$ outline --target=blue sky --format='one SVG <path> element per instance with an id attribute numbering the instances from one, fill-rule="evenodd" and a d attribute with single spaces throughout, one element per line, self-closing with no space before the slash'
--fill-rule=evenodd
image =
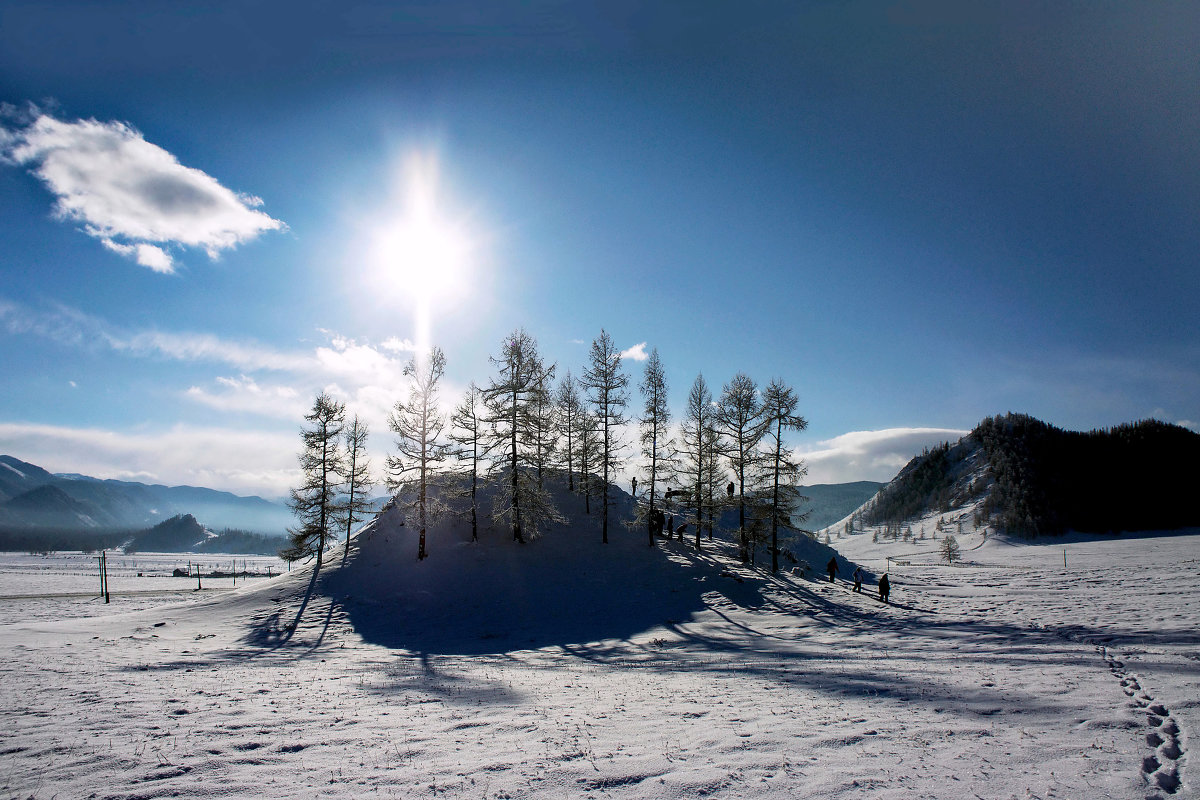
<path id="1" fill-rule="evenodd" d="M 580 373 L 590 340 L 605 327 L 621 347 L 659 348 L 677 410 L 698 371 L 717 388 L 741 369 L 763 383 L 778 375 L 796 387 L 811 427 L 796 439 L 816 481 L 888 478 L 912 454 L 997 412 L 1024 411 L 1066 428 L 1089 429 L 1152 416 L 1197 428 L 1200 417 L 1200 9 L 1191 4 L 656 4 L 438 4 L 344 3 L 321 10 L 274 3 L 156 4 L 8 3 L 0 7 L 0 206 L 0 361 L 0 451 L 55 469 L 279 495 L 293 480 L 299 418 L 317 390 L 330 389 L 371 422 L 378 462 L 390 448 L 386 410 L 404 391 L 399 370 L 422 335 L 414 295 L 429 291 L 427 335 L 448 354 L 447 399 L 491 374 L 487 359 L 508 331 L 524 325 L 559 369 Z M 466 249 L 451 266 L 408 273 L 385 243 L 413 217 L 415 184 L 438 224 Z M 643 364 L 626 359 L 636 382 Z"/>

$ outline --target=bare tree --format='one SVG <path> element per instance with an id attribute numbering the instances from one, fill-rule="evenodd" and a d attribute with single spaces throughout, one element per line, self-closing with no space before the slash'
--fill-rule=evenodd
<path id="1" fill-rule="evenodd" d="M 370 510 L 370 500 L 366 493 L 375 484 L 370 472 L 371 465 L 367 457 L 366 446 L 369 430 L 356 414 L 344 434 L 346 468 L 344 477 L 347 495 L 347 500 L 339 507 L 340 515 L 345 522 L 346 536 L 345 552 L 348 556 L 350 542 L 350 534 L 355 522 L 363 519 Z"/>
<path id="2" fill-rule="evenodd" d="M 704 499 L 707 503 L 705 526 L 708 540 L 712 540 L 717 511 L 724 506 L 723 494 L 719 490 L 724 484 L 727 474 L 723 468 L 719 456 L 720 437 L 715 425 L 715 413 L 710 412 L 706 417 L 702 426 L 701 449 L 703 459 L 701 473 L 704 483 Z"/>
<path id="3" fill-rule="evenodd" d="M 942 540 L 939 550 L 943 560 L 950 564 L 961 559 L 961 548 L 956 539 L 953 535 L 947 534 Z"/>
<path id="4" fill-rule="evenodd" d="M 688 396 L 684 419 L 681 425 L 681 477 L 690 497 L 694 498 L 696 538 L 697 549 L 701 548 L 701 531 L 706 505 L 706 494 L 709 500 L 707 507 L 711 509 L 711 463 L 715 460 L 713 418 L 715 412 L 712 401 L 712 395 L 704 378 L 701 373 L 695 379 Z M 711 517 L 710 513 L 710 539 L 711 535 Z"/>
<path id="5" fill-rule="evenodd" d="M 522 328 L 505 338 L 500 356 L 490 358 L 499 372 L 483 392 L 495 457 L 495 470 L 507 491 L 498 493 L 491 515 L 497 524 L 509 523 L 515 541 L 525 542 L 527 531 L 530 538 L 537 536 L 543 525 L 564 520 L 547 493 L 529 474 L 534 462 L 536 442 L 533 406 L 547 375 L 534 339 Z"/>
<path id="6" fill-rule="evenodd" d="M 762 409 L 757 396 L 757 386 L 753 380 L 743 373 L 738 373 L 723 389 L 716 411 L 716 425 L 721 437 L 721 451 L 728 461 L 737 479 L 737 502 L 739 510 L 739 556 L 744 564 L 750 560 L 749 543 L 746 525 L 747 489 L 752 491 L 759 455 L 756 449 L 765 431 L 762 419 Z"/>
<path id="7" fill-rule="evenodd" d="M 424 559 L 428 554 L 426 546 L 427 524 L 441 514 L 442 506 L 438 499 L 429 497 L 429 484 L 433 476 L 441 472 L 448 455 L 448 443 L 441 441 L 446 419 L 439 411 L 437 402 L 438 384 L 444 372 L 446 360 L 440 348 L 435 347 L 419 363 L 415 355 L 405 366 L 404 373 L 410 380 L 409 395 L 406 401 L 397 403 L 389 419 L 389 426 L 396 435 L 397 456 L 389 456 L 387 483 L 389 490 L 400 491 L 410 483 L 415 483 L 416 497 L 406 505 L 417 512 L 419 531 L 418 560 Z"/>
<path id="8" fill-rule="evenodd" d="M 578 418 L 578 459 L 580 466 L 580 485 L 585 498 L 585 513 L 591 515 L 591 500 L 593 488 L 592 470 L 600 459 L 601 448 L 599 423 L 595 415 L 586 409 L 581 409 Z"/>
<path id="9" fill-rule="evenodd" d="M 601 334 L 592 342 L 589 367 L 585 370 L 581 384 L 589 393 L 589 399 L 593 403 L 600 430 L 601 451 L 599 465 L 602 469 L 602 542 L 608 543 L 608 517 L 610 490 L 610 476 L 619 464 L 618 453 L 620 446 L 618 430 L 626 421 L 623 412 L 627 399 L 628 376 L 621 372 L 621 356 L 607 332 L 603 328 Z"/>
<path id="10" fill-rule="evenodd" d="M 472 541 L 478 541 L 477 496 L 481 467 L 490 452 L 490 443 L 486 435 L 485 409 L 480 389 L 472 382 L 468 387 L 462 401 L 452 413 L 449 437 L 455 444 L 454 456 L 463 464 L 462 475 L 470 489 L 459 490 L 459 497 L 469 498 L 469 513 Z"/>
<path id="11" fill-rule="evenodd" d="M 794 391 L 778 379 L 773 379 L 763 394 L 762 411 L 766 431 L 765 436 L 768 447 L 768 467 L 771 479 L 771 499 L 769 508 L 772 566 L 773 573 L 778 571 L 778 529 L 781 524 L 789 528 L 793 527 L 792 511 L 805 499 L 801 496 L 798 484 L 807 471 L 806 467 L 795 459 L 784 443 L 786 432 L 798 432 L 807 428 L 807 419 L 795 413 L 799 402 Z"/>
<path id="12" fill-rule="evenodd" d="M 322 392 L 315 400 L 312 411 L 304 417 L 312 426 L 301 430 L 301 436 L 304 446 L 299 458 L 303 479 L 300 486 L 291 490 L 289 506 L 301 522 L 297 527 L 288 529 L 290 543 L 280 554 L 287 562 L 316 556 L 316 569 L 320 569 L 324 551 L 335 534 L 337 503 L 343 468 L 341 446 L 341 437 L 344 426 L 345 406 Z"/>
<path id="13" fill-rule="evenodd" d="M 560 440 L 565 440 L 565 445 L 560 452 L 566 469 L 568 481 L 568 491 L 575 492 L 574 470 L 579 419 L 582 408 L 576 381 L 568 370 L 556 390 L 555 399 L 557 410 L 558 433 Z"/>
<path id="14" fill-rule="evenodd" d="M 639 419 L 642 454 L 645 464 L 644 471 L 649 483 L 645 506 L 639 506 L 645 519 L 650 547 L 654 545 L 656 485 L 665 473 L 668 477 L 675 462 L 673 442 L 669 432 L 670 412 L 667 402 L 667 387 L 664 368 L 655 347 L 647 360 L 639 390 L 644 399 L 643 416 Z"/>
<path id="15" fill-rule="evenodd" d="M 532 441 L 532 457 L 539 489 L 544 488 L 544 471 L 553 457 L 557 446 L 558 436 L 557 415 L 554 400 L 552 382 L 556 366 L 543 367 L 534 382 L 529 411 L 529 430 Z"/>

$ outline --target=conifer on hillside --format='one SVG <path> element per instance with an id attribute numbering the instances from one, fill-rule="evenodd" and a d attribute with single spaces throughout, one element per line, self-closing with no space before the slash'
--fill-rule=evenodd
<path id="1" fill-rule="evenodd" d="M 602 328 L 600 335 L 592 342 L 589 364 L 580 383 L 588 392 L 589 399 L 593 405 L 599 432 L 600 449 L 598 466 L 602 473 L 602 542 L 608 543 L 609 513 L 611 477 L 620 463 L 620 430 L 626 421 L 624 410 L 627 400 L 628 376 L 621 371 L 621 356 L 608 333 Z"/>
<path id="2" fill-rule="evenodd" d="M 304 447 L 299 457 L 303 478 L 300 486 L 291 490 L 289 506 L 301 522 L 297 527 L 288 529 L 290 543 L 280 554 L 281 558 L 291 561 L 312 557 L 316 557 L 316 569 L 320 568 L 324 552 L 335 531 L 337 511 L 337 501 L 343 468 L 341 442 L 345 418 L 345 406 L 323 392 L 315 399 L 312 411 L 304 417 L 312 426 L 301 431 Z"/>
<path id="3" fill-rule="evenodd" d="M 387 463 L 387 486 L 395 493 L 413 483 L 417 495 L 405 505 L 416 511 L 419 530 L 418 561 L 427 557 L 426 536 L 427 525 L 441 514 L 444 507 L 442 500 L 430 496 L 428 491 L 432 478 L 444 471 L 450 444 L 441 439 L 447 421 L 438 406 L 438 384 L 444 373 L 446 359 L 440 348 L 435 347 L 419 361 L 415 355 L 405 366 L 403 374 L 410 379 L 408 400 L 397 403 L 389 420 L 390 429 L 396 434 L 397 455 L 389 457 Z"/>

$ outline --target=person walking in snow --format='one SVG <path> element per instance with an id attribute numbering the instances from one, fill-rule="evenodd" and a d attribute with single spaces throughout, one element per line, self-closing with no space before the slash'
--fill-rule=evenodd
<path id="1" fill-rule="evenodd" d="M 836 557 L 831 557 L 831 558 L 826 567 L 829 577 L 829 582 L 834 582 L 837 571 L 837 566 Z"/>
<path id="2" fill-rule="evenodd" d="M 880 602 L 889 603 L 890 583 L 887 572 L 880 579 L 878 584 L 879 596 Z"/>
<path id="3" fill-rule="evenodd" d="M 863 569 L 859 565 L 853 574 L 854 587 L 853 591 L 857 593 L 861 593 L 861 587 L 864 575 Z"/>

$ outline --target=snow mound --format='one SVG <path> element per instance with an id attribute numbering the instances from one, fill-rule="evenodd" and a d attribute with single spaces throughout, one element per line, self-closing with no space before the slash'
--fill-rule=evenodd
<path id="1" fill-rule="evenodd" d="M 427 527 L 427 558 L 417 560 L 419 532 L 395 506 L 384 511 L 357 532 L 344 559 L 334 554 L 319 581 L 321 591 L 339 599 L 358 633 L 370 642 L 406 650 L 467 654 L 624 639 L 657 626 L 675 627 L 715 604 L 754 608 L 761 606 L 764 572 L 740 567 L 732 540 L 703 538 L 698 553 L 694 536 L 650 547 L 646 531 L 624 524 L 634 516 L 634 501 L 627 493 L 615 491 L 609 514 L 608 543 L 603 543 L 598 503 L 593 497 L 591 514 L 585 513 L 584 500 L 560 487 L 550 487 L 553 498 L 570 523 L 550 526 L 544 536 L 523 544 L 512 540 L 511 532 L 486 525 L 481 512 L 479 541 L 470 541 L 470 526 L 459 517 L 444 517 Z M 819 569 L 835 551 L 814 542 L 798 556 Z M 490 508 L 490 496 L 484 495 L 480 508 Z"/>

